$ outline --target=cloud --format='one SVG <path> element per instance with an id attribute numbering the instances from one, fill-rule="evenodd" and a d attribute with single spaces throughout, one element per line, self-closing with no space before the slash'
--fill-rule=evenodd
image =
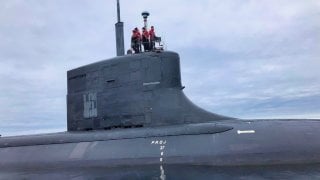
<path id="1" fill-rule="evenodd" d="M 319 85 L 319 73 L 317 69 L 317 60 L 313 59 L 308 56 L 287 56 L 280 58 L 274 58 L 256 59 L 256 61 L 251 61 L 239 59 L 226 61 L 222 67 L 219 60 L 215 61 L 214 59 L 210 61 L 211 57 L 206 60 L 200 60 L 206 62 L 208 66 L 204 67 L 195 65 L 186 72 L 182 71 L 185 75 L 183 81 L 186 86 L 185 91 L 190 98 L 201 106 L 216 112 L 244 118 L 253 118 L 258 110 L 260 112 L 259 117 L 275 117 L 275 114 L 281 115 L 286 114 L 290 117 L 289 109 L 285 111 L 277 106 L 280 102 L 287 102 L 281 104 L 285 107 L 290 106 L 290 102 L 296 106 L 290 108 L 291 114 L 302 113 L 308 118 L 310 113 L 314 114 L 318 112 L 318 108 L 311 108 L 311 106 L 319 107 L 318 99 L 320 86 Z M 264 111 L 266 107 L 258 104 L 267 104 L 275 108 Z M 188 62 L 184 62 L 182 66 L 187 66 Z M 304 101 L 309 103 L 303 104 Z M 309 63 L 311 65 L 304 65 Z M 248 109 L 250 106 L 250 112 Z"/>
<path id="2" fill-rule="evenodd" d="M 271 1 L 228 1 L 208 0 L 199 2 L 176 0 L 151 1 L 143 0 L 133 1 L 121 0 L 122 19 L 125 23 L 126 45 L 128 49 L 130 33 L 133 28 L 142 26 L 141 12 L 146 9 L 151 13 L 149 24 L 155 25 L 157 34 L 165 38 L 168 49 L 180 52 L 183 83 L 186 87 L 185 92 L 190 98 L 202 107 L 218 113 L 245 118 L 266 117 L 305 117 L 320 118 L 319 108 L 320 76 L 318 69 L 320 65 L 319 57 L 320 53 L 320 25 L 318 21 L 320 17 L 320 5 L 318 0 L 302 1 L 295 0 Z M 91 0 L 69 0 L 44 1 L 2 0 L 0 4 L 0 82 L 0 132 L 12 135 L 21 132 L 29 133 L 33 131 L 66 129 L 66 71 L 93 62 L 114 57 L 115 50 L 114 24 L 116 20 L 115 1 Z"/>

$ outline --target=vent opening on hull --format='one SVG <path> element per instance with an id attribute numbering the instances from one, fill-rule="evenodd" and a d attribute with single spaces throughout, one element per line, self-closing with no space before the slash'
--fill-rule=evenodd
<path id="1" fill-rule="evenodd" d="M 112 83 L 115 82 L 115 79 L 113 79 L 105 81 L 108 83 Z"/>
<path id="2" fill-rule="evenodd" d="M 105 130 L 118 129 L 124 129 L 137 128 L 141 128 L 145 126 L 141 125 L 131 125 L 129 126 L 114 126 L 102 128 Z"/>

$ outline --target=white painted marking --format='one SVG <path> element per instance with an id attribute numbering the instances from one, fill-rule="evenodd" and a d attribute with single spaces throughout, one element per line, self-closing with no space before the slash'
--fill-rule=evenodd
<path id="1" fill-rule="evenodd" d="M 237 133 L 240 134 L 248 134 L 255 133 L 255 130 L 238 130 Z"/>
<path id="2" fill-rule="evenodd" d="M 153 85 L 160 84 L 160 82 L 150 82 L 146 83 L 143 83 L 143 86 Z"/>
<path id="3" fill-rule="evenodd" d="M 160 172 L 160 178 L 161 180 L 165 180 L 166 178 L 165 172 L 163 167 L 162 166 L 161 164 L 160 166 L 160 170 L 161 174 Z"/>
<path id="4" fill-rule="evenodd" d="M 81 159 L 85 153 L 87 149 L 90 144 L 90 142 L 81 142 L 77 144 L 69 156 L 70 159 Z"/>
<path id="5" fill-rule="evenodd" d="M 85 93 L 87 94 L 83 94 L 84 105 L 84 109 L 83 114 L 84 118 L 98 117 L 97 116 L 97 94 L 95 93 Z"/>
<path id="6" fill-rule="evenodd" d="M 163 171 L 164 170 L 162 165 L 160 165 L 160 170 Z"/>
<path id="7" fill-rule="evenodd" d="M 162 139 L 157 139 L 159 140 L 155 139 L 157 140 L 153 140 L 149 143 L 152 145 L 158 145 L 158 146 L 160 150 L 160 156 L 159 160 L 161 164 L 163 163 L 164 159 L 164 155 L 166 140 Z"/>

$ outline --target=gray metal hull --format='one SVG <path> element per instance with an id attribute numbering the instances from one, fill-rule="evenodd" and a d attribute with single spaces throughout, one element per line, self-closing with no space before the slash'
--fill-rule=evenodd
<path id="1" fill-rule="evenodd" d="M 320 125 L 320 121 L 304 120 L 268 120 L 246 121 L 230 121 L 220 122 L 221 127 L 233 126 L 233 129 L 222 132 L 212 132 L 190 135 L 183 135 L 151 136 L 153 128 L 140 128 L 134 130 L 140 137 L 132 138 L 125 138 L 124 134 L 133 130 L 115 130 L 98 132 L 84 132 L 76 134 L 92 138 L 85 141 L 63 142 L 69 136 L 75 135 L 71 133 L 64 133 L 47 135 L 45 136 L 48 140 L 48 144 L 37 145 L 33 145 L 37 136 L 29 136 L 31 143 L 16 147 L 8 145 L 8 142 L 12 142 L 19 137 L 6 138 L 1 138 L 0 159 L 0 168 L 3 175 L 6 174 L 30 177 L 43 173 L 48 175 L 64 171 L 69 172 L 82 172 L 83 177 L 90 176 L 90 172 L 103 169 L 107 172 L 112 168 L 115 173 L 118 167 L 122 169 L 126 167 L 135 174 L 142 175 L 147 168 L 142 168 L 147 166 L 154 169 L 149 172 L 153 176 L 153 172 L 160 172 L 164 170 L 170 171 L 170 167 L 174 169 L 183 167 L 187 168 L 194 167 L 195 173 L 199 171 L 207 171 L 212 177 L 212 173 L 209 167 L 229 168 L 235 166 L 248 167 L 249 169 L 253 167 L 274 165 L 286 168 L 296 164 L 315 164 L 320 163 L 320 133 L 319 129 Z M 112 139 L 106 140 L 94 140 L 98 137 L 101 137 L 101 133 L 105 134 L 108 133 L 113 134 Z M 56 137 L 60 137 L 61 143 L 50 143 Z M 146 137 L 141 137 L 145 130 Z M 310 166 L 318 170 L 318 166 Z M 88 174 L 84 173 L 91 169 Z M 8 147 L 5 147 L 6 142 Z"/>

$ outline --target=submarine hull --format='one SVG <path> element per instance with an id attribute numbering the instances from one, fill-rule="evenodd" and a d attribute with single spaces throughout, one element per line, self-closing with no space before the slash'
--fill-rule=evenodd
<path id="1" fill-rule="evenodd" d="M 181 82 L 179 54 L 172 52 L 149 52 L 139 54 L 123 56 L 87 65 L 68 71 L 67 118 L 68 132 L 49 134 L 9 137 L 0 137 L 0 179 L 84 179 L 93 179 L 97 178 L 110 179 L 188 179 L 208 179 L 214 177 L 218 179 L 226 179 L 242 177 L 244 172 L 255 175 L 257 173 L 276 174 L 276 179 L 288 179 L 292 177 L 299 177 L 307 172 L 319 177 L 320 149 L 320 121 L 314 120 L 242 120 L 205 111 L 194 104 L 185 96 Z M 285 176 L 278 176 L 280 169 Z M 258 179 L 250 176 L 243 179 Z"/>
<path id="2" fill-rule="evenodd" d="M 93 175 L 112 175 L 108 171 L 112 169 L 117 173 L 117 168 L 126 169 L 136 175 L 143 175 L 148 176 L 148 168 L 152 169 L 149 175 L 153 176 L 156 172 L 169 171 L 173 169 L 194 169 L 194 173 L 204 172 L 210 174 L 216 168 L 229 169 L 233 167 L 239 167 L 247 169 L 254 169 L 261 166 L 277 167 L 286 169 L 290 167 L 299 169 L 299 166 L 319 170 L 320 156 L 319 126 L 320 121 L 314 120 L 236 120 L 232 122 L 211 123 L 177 126 L 179 134 L 170 134 L 170 129 L 167 134 L 156 134 L 163 128 L 169 127 L 147 128 L 138 128 L 131 132 L 136 134 L 136 138 L 129 138 L 125 136 L 130 130 L 117 130 L 89 132 L 69 132 L 43 135 L 23 136 L 23 144 L 19 141 L 22 137 L 9 137 L 0 139 L 0 169 L 2 176 L 6 174 L 11 177 L 36 177 L 41 175 L 49 177 L 56 173 L 63 172 L 67 175 L 78 172 L 84 177 L 90 177 L 91 172 L 98 171 L 104 169 L 104 171 L 91 174 Z M 124 173 L 115 175 L 114 178 L 129 175 Z M 87 136 L 85 142 L 81 136 Z M 172 177 L 181 177 L 177 174 Z M 315 164 L 311 166 L 306 164 Z"/>

